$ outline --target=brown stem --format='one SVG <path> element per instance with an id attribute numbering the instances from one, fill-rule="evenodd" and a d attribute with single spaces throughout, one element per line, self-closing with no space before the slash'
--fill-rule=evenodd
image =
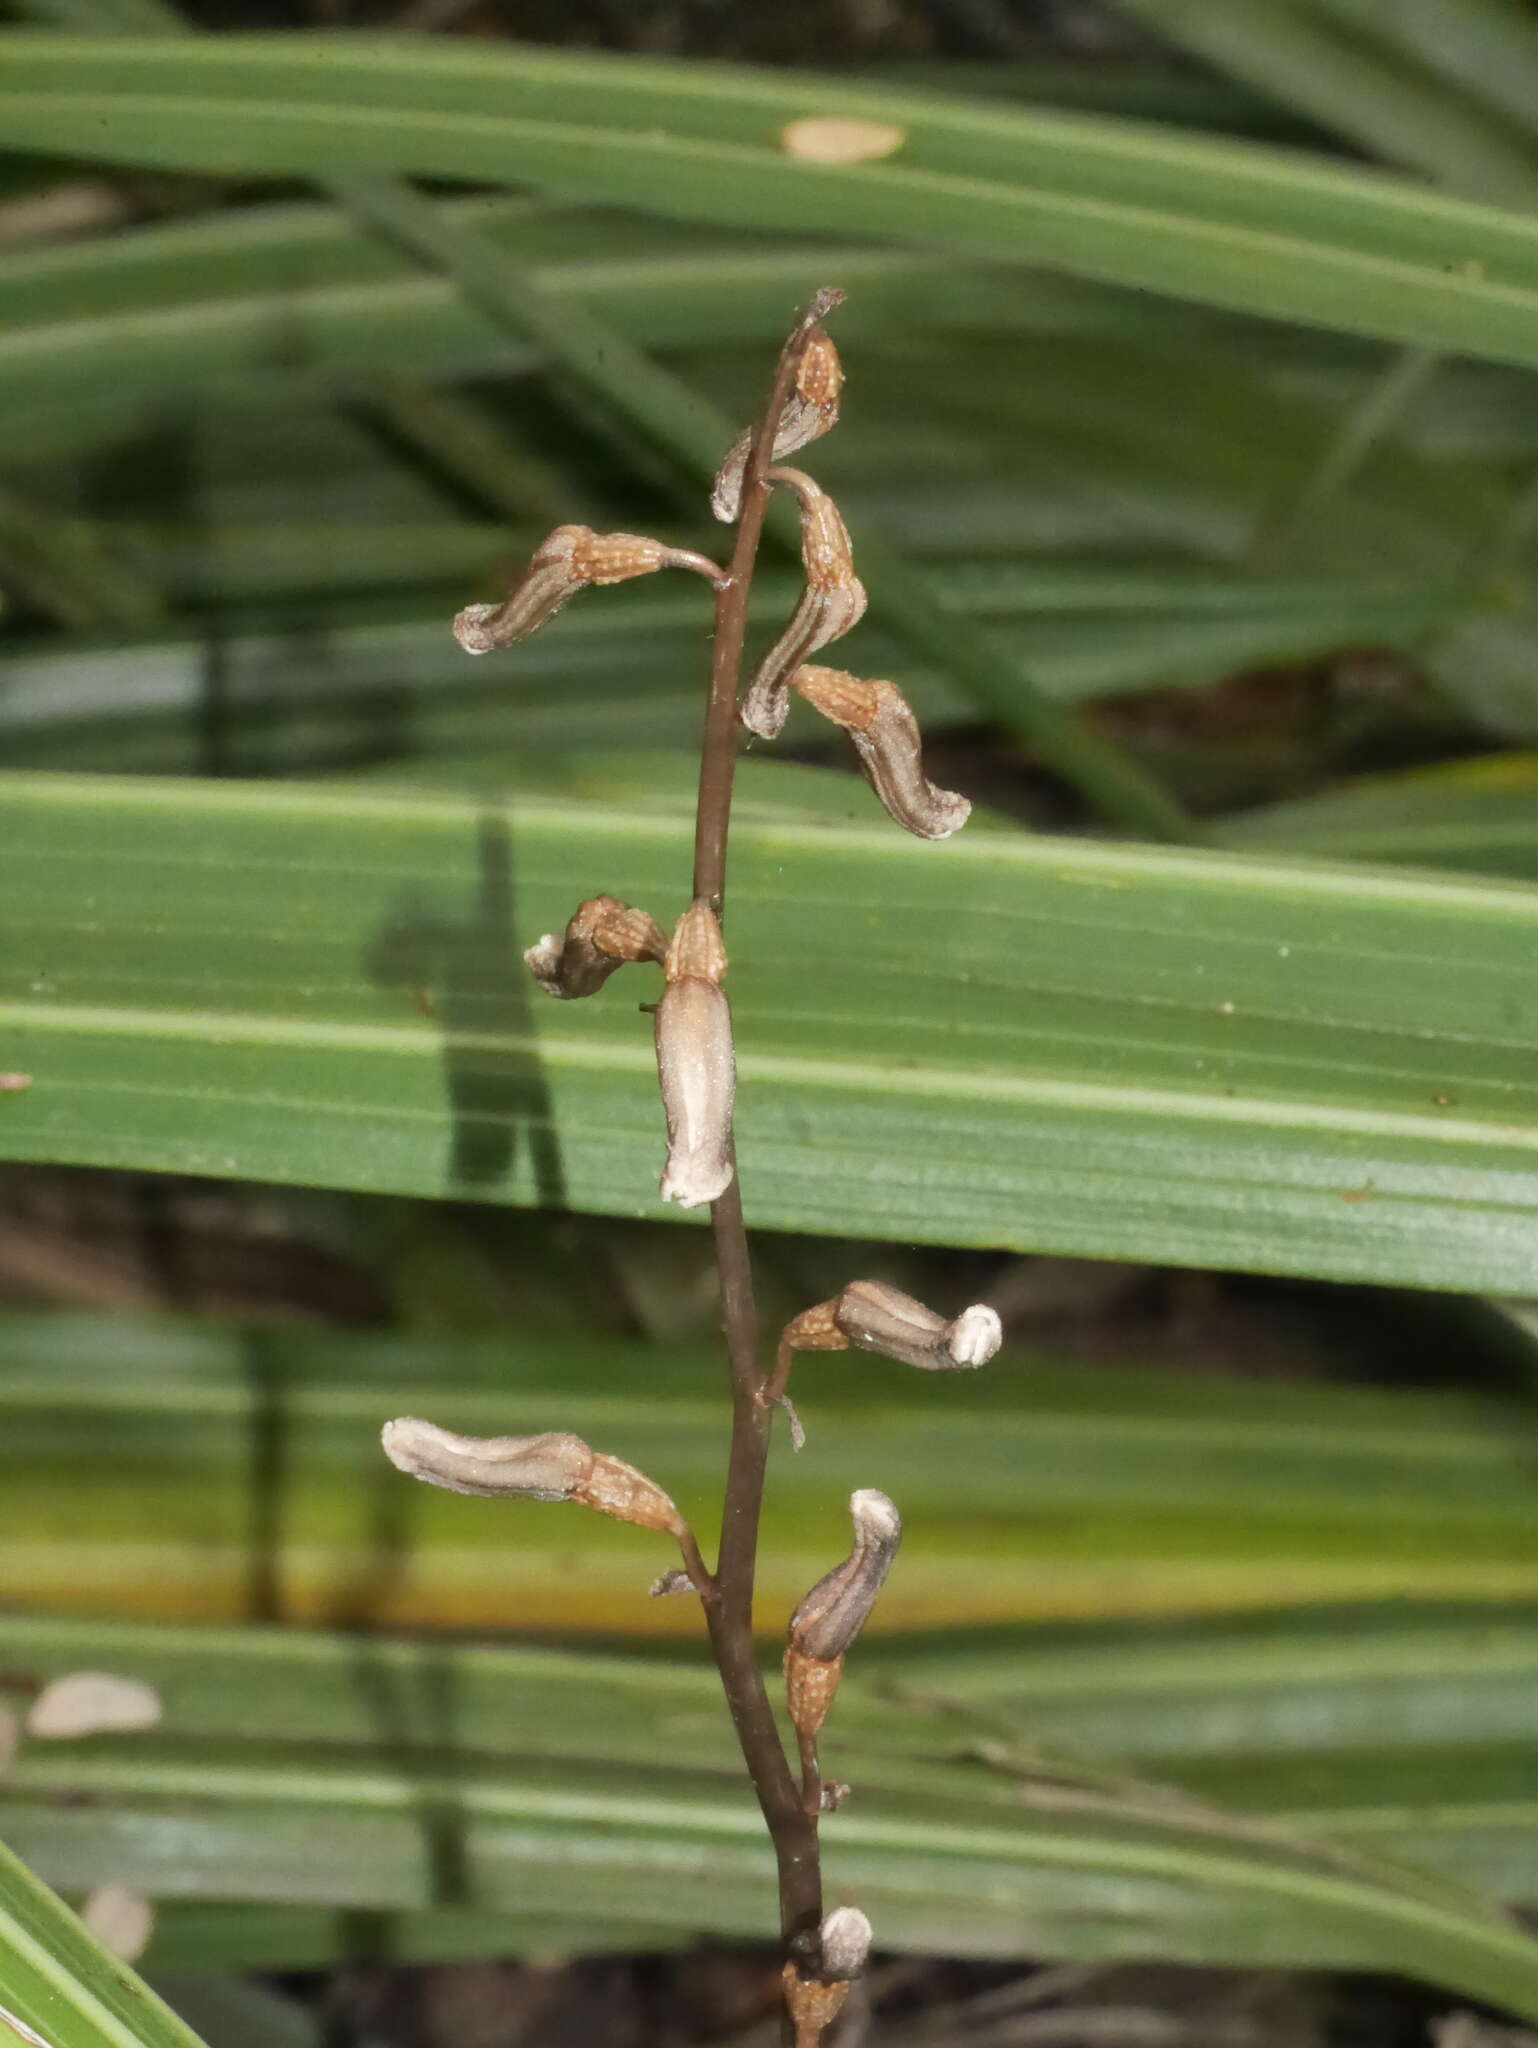
<path id="1" fill-rule="evenodd" d="M 822 1779 L 817 1735 L 799 1731 L 798 1740 L 802 1779 L 802 1803 L 804 1812 L 814 1817 L 820 1814 L 822 1802 Z"/>
<path id="2" fill-rule="evenodd" d="M 707 1609 L 717 1599 L 717 1590 L 714 1576 L 707 1567 L 692 1528 L 685 1524 L 677 1536 L 680 1551 L 689 1580 Z"/>
<path id="3" fill-rule="evenodd" d="M 706 901 L 720 916 L 723 908 L 732 787 L 737 749 L 737 708 L 751 584 L 770 493 L 766 475 L 771 463 L 775 431 L 789 395 L 801 355 L 819 323 L 846 295 L 831 287 L 817 292 L 784 346 L 747 461 L 736 540 L 726 575 L 717 592 L 709 697 L 704 726 L 696 823 L 693 898 Z"/>
<path id="4" fill-rule="evenodd" d="M 711 1212 L 733 1398 L 733 1420 L 714 1596 L 703 1606 L 724 1693 L 777 1859 L 783 1937 L 814 1931 L 821 1921 L 821 1876 L 816 1818 L 806 1812 L 790 1767 L 754 1652 L 753 1603 L 757 1544 L 773 1411 L 761 1405 L 752 1271 L 736 1173 Z M 718 584 L 709 696 L 703 728 L 692 895 L 721 914 L 724 902 L 732 788 L 737 750 L 737 711 L 750 591 L 770 488 L 765 479 L 777 425 L 808 339 L 843 294 L 827 290 L 816 295 L 784 346 L 747 461 L 736 540 L 726 577 Z"/>

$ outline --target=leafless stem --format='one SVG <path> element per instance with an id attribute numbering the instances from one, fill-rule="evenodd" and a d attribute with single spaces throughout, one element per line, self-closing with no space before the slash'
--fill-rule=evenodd
<path id="1" fill-rule="evenodd" d="M 807 1812 L 789 1764 L 754 1652 L 753 1601 L 759 1524 L 773 1411 L 761 1403 L 751 1262 L 736 1174 L 710 1211 L 733 1396 L 733 1420 L 715 1593 L 703 1606 L 723 1690 L 777 1857 L 783 1937 L 815 1931 L 823 1917 L 817 1818 Z M 748 456 L 734 551 L 724 579 L 718 584 L 709 696 L 704 725 L 696 825 L 693 894 L 721 914 L 724 902 L 731 801 L 737 746 L 737 709 L 751 585 L 770 491 L 766 478 L 776 428 L 792 387 L 798 360 L 822 319 L 844 296 L 833 290 L 817 293 L 785 345 Z"/>
<path id="2" fill-rule="evenodd" d="M 715 1578 L 706 1565 L 692 1528 L 685 1524 L 677 1539 L 688 1578 L 708 1611 L 717 1598 L 717 1590 Z"/>
<path id="3" fill-rule="evenodd" d="M 801 1765 L 803 1810 L 810 1816 L 819 1816 L 822 1805 L 822 1779 L 817 1736 L 803 1731 L 798 1733 L 798 1745 Z"/>

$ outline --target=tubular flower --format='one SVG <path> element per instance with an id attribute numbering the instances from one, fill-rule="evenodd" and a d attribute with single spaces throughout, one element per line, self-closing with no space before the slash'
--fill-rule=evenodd
<path id="1" fill-rule="evenodd" d="M 799 667 L 790 678 L 791 685 L 817 710 L 851 734 L 866 778 L 893 820 L 920 838 L 939 840 L 950 836 L 966 822 L 972 806 L 965 796 L 939 788 L 923 773 L 921 736 L 915 716 L 898 686 L 886 680 L 862 681 L 845 672 L 813 665 Z"/>
<path id="2" fill-rule="evenodd" d="M 665 960 L 666 989 L 655 1013 L 655 1043 L 668 1137 L 667 1161 L 661 1181 L 661 1196 L 686 1208 L 717 1200 L 733 1177 L 732 1118 L 735 1090 L 735 1061 L 729 1006 L 721 986 L 728 963 L 719 923 L 709 905 L 697 902 L 681 917 Z"/>

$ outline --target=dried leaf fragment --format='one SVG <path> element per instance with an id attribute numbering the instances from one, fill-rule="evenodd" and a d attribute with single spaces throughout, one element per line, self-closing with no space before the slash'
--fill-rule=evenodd
<path id="1" fill-rule="evenodd" d="M 134 1962 L 148 1945 L 154 1931 L 154 1909 L 149 1899 L 136 1890 L 122 1884 L 106 1884 L 93 1889 L 84 1900 L 79 1913 L 80 1921 L 108 1951 L 125 1961 Z"/>
<path id="2" fill-rule="evenodd" d="M 656 1052 L 669 1149 L 660 1187 L 662 1197 L 686 1208 L 717 1200 L 734 1175 L 731 1135 L 735 1087 L 735 1058 L 729 1007 L 721 985 L 728 964 L 718 919 L 708 905 L 696 902 L 680 919 L 664 965 L 667 985 L 654 1017 Z"/>
<path id="3" fill-rule="evenodd" d="M 935 840 L 949 837 L 965 823 L 972 809 L 968 798 L 939 788 L 923 773 L 921 736 L 916 719 L 901 690 L 887 680 L 862 681 L 843 671 L 813 665 L 798 667 L 790 678 L 791 686 L 823 715 L 850 732 L 865 776 L 893 820 L 918 837 Z"/>
<path id="4" fill-rule="evenodd" d="M 139 1732 L 159 1724 L 164 1709 L 159 1693 L 144 1680 L 117 1674 L 81 1670 L 50 1681 L 31 1704 L 25 1719 L 26 1734 L 39 1739 L 78 1739 L 94 1735 Z"/>
<path id="5" fill-rule="evenodd" d="M 781 151 L 798 160 L 832 164 L 853 164 L 879 160 L 895 154 L 906 142 L 906 132 L 901 126 L 860 116 L 808 116 L 789 123 L 780 132 Z"/>
<path id="6" fill-rule="evenodd" d="M 624 533 L 601 535 L 584 525 L 559 526 L 540 544 L 513 593 L 501 604 L 475 604 L 461 610 L 454 620 L 454 635 L 466 652 L 479 655 L 524 639 L 548 622 L 577 591 L 590 585 L 609 585 L 672 567 L 691 569 L 717 582 L 721 573 L 717 566 L 693 551 L 672 548 L 650 537 Z"/>
<path id="7" fill-rule="evenodd" d="M 773 481 L 789 486 L 799 499 L 802 516 L 802 553 L 806 580 L 798 606 L 784 632 L 762 660 L 745 695 L 739 715 L 744 726 L 762 738 L 777 737 L 785 722 L 791 678 L 808 657 L 850 631 L 867 610 L 867 593 L 855 574 L 849 534 L 833 500 L 811 478 L 792 468 L 778 468 L 769 472 Z"/>
<path id="8" fill-rule="evenodd" d="M 578 999 L 596 993 L 622 964 L 647 960 L 662 962 L 668 945 L 664 935 L 649 915 L 607 894 L 583 902 L 568 923 L 562 939 L 547 933 L 522 956 L 544 992 L 562 999 Z"/>
<path id="9" fill-rule="evenodd" d="M 824 331 L 817 329 L 811 334 L 796 367 L 794 386 L 782 410 L 771 447 L 771 460 L 776 462 L 826 434 L 838 421 L 843 374 L 836 346 Z M 727 524 L 739 518 L 746 470 L 756 430 L 750 427 L 733 444 L 716 475 L 711 498 L 713 515 Z"/>

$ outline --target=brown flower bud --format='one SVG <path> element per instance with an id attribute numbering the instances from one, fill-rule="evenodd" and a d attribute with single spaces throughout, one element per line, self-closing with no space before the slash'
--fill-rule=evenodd
<path id="1" fill-rule="evenodd" d="M 788 1351 L 848 1349 L 849 1339 L 839 1327 L 836 1318 L 840 1298 L 834 1298 L 803 1311 L 789 1322 L 782 1333 L 781 1343 Z"/>
<path id="2" fill-rule="evenodd" d="M 584 901 L 568 923 L 563 939 L 547 933 L 522 956 L 542 989 L 558 998 L 575 999 L 594 994 L 621 964 L 644 960 L 663 961 L 668 941 L 649 915 L 607 895 Z"/>
<path id="3" fill-rule="evenodd" d="M 526 1438 L 483 1438 L 459 1435 L 417 1418 L 400 1418 L 385 1424 L 381 1438 L 387 1458 L 401 1471 L 445 1490 L 484 1497 L 519 1497 L 551 1502 L 571 1499 L 588 1478 L 595 1461 L 589 1445 L 570 1433 L 548 1433 Z"/>
<path id="4" fill-rule="evenodd" d="M 819 2048 L 829 2027 L 837 2017 L 846 2002 L 850 1988 L 849 1982 L 825 1983 L 820 1978 L 802 1978 L 794 1962 L 784 1964 L 782 1980 L 786 2005 L 792 2021 L 794 2048 Z"/>
<path id="5" fill-rule="evenodd" d="M 973 1305 L 949 1322 L 907 1294 L 882 1282 L 861 1280 L 849 1283 L 833 1307 L 834 1322 L 850 1344 L 929 1371 L 980 1367 L 996 1355 L 1003 1337 L 997 1312 L 983 1304 Z"/>
<path id="6" fill-rule="evenodd" d="M 606 1454 L 594 1453 L 589 1476 L 574 1489 L 570 1497 L 576 1503 L 633 1525 L 664 1531 L 678 1538 L 686 1533 L 686 1525 L 670 1497 L 635 1468 Z"/>
<path id="7" fill-rule="evenodd" d="M 843 372 L 834 343 L 826 333 L 817 329 L 810 337 L 797 365 L 793 389 L 782 410 L 772 446 L 771 459 L 777 461 L 827 433 L 837 423 Z M 746 468 L 756 428 L 748 428 L 732 446 L 715 479 L 711 501 L 714 517 L 727 524 L 739 518 Z"/>
<path id="8" fill-rule="evenodd" d="M 623 533 L 600 535 L 583 525 L 564 525 L 554 530 L 536 551 L 522 579 L 507 600 L 500 604 L 476 604 L 463 609 L 454 620 L 454 635 L 467 653 L 482 654 L 526 638 L 552 618 L 577 591 L 590 585 L 609 585 L 670 567 L 687 568 L 718 582 L 721 572 L 712 562 L 692 551 L 671 548 L 649 537 Z"/>
<path id="9" fill-rule="evenodd" d="M 951 835 L 965 823 L 972 806 L 967 798 L 931 783 L 923 772 L 921 737 L 916 719 L 902 692 L 887 680 L 862 681 L 845 672 L 815 666 L 800 666 L 790 678 L 791 685 L 822 714 L 851 733 L 865 775 L 892 819 L 917 836 L 938 841 Z"/>
<path id="10" fill-rule="evenodd" d="M 787 1649 L 784 1661 L 788 1711 L 793 1726 L 804 1743 L 817 1736 L 837 1696 L 844 1666 L 843 1654 L 826 1658 L 814 1657 L 793 1643 Z"/>
<path id="11" fill-rule="evenodd" d="M 744 698 L 739 715 L 744 726 L 761 737 L 772 740 L 784 726 L 791 677 L 808 656 L 850 631 L 866 611 L 867 595 L 854 570 L 850 538 L 833 501 L 813 480 L 795 469 L 771 470 L 771 480 L 791 487 L 800 501 L 803 526 L 803 559 L 806 581 L 800 602 L 787 628 L 760 664 Z"/>
<path id="12" fill-rule="evenodd" d="M 894 1503 L 883 1492 L 865 1488 L 851 1495 L 850 1508 L 855 1538 L 850 1556 L 807 1594 L 793 1614 L 790 1626 L 790 1646 L 803 1657 L 825 1661 L 841 1659 L 868 1618 L 895 1557 L 901 1539 L 901 1521 Z"/>
<path id="13" fill-rule="evenodd" d="M 666 988 L 655 1014 L 655 1042 L 668 1137 L 668 1156 L 661 1182 L 661 1196 L 686 1208 L 716 1200 L 730 1183 L 733 1172 L 731 1126 L 735 1087 L 735 1062 L 729 1006 L 720 986 L 728 964 L 718 921 L 708 904 L 696 903 L 681 917 L 665 959 Z"/>

